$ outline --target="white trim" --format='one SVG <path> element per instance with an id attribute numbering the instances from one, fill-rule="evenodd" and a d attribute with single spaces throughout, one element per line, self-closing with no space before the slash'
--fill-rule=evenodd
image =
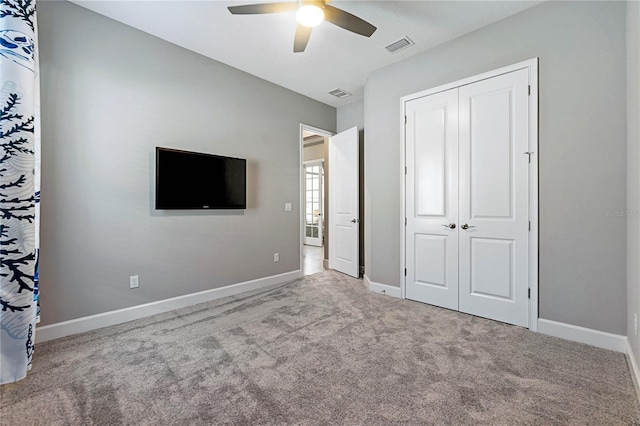
<path id="1" fill-rule="evenodd" d="M 538 66 L 538 57 L 529 61 L 529 83 L 530 87 L 529 106 L 529 151 L 534 153 L 530 155 L 529 182 L 529 217 L 531 224 L 531 229 L 529 233 L 529 286 L 530 290 L 529 311 L 529 329 L 532 331 L 538 331 L 538 307 L 539 289 L 538 276 L 539 244 L 538 240 L 539 236 L 538 203 L 539 199 L 538 184 L 539 175 L 538 162 Z"/>
<path id="2" fill-rule="evenodd" d="M 636 393 L 638 399 L 640 402 L 640 370 L 635 360 L 635 355 L 630 341 L 628 337 L 626 339 L 627 348 L 626 355 L 629 368 Z"/>
<path id="3" fill-rule="evenodd" d="M 538 319 L 538 332 L 544 334 L 573 341 L 587 344 L 601 348 L 619 352 L 627 354 L 627 336 L 619 335 L 554 321 L 545 319 Z"/>
<path id="4" fill-rule="evenodd" d="M 321 158 L 310 160 L 303 161 L 303 166 L 306 166 L 317 163 L 320 163 L 324 164 L 325 160 L 324 158 L 325 157 Z"/>
<path id="5" fill-rule="evenodd" d="M 303 123 L 300 124 L 301 127 L 300 130 L 301 131 L 300 135 L 302 136 L 302 130 L 306 130 L 313 133 L 317 134 L 321 136 L 328 137 L 335 135 L 335 133 L 330 131 L 311 126 Z"/>
<path id="6" fill-rule="evenodd" d="M 406 300 L 406 219 L 407 215 L 406 210 L 406 170 L 407 166 L 406 159 L 406 103 L 409 99 L 401 98 L 400 119 L 401 126 L 400 127 L 400 149 L 401 159 L 400 178 L 401 186 L 400 190 L 401 198 L 401 203 L 400 207 L 401 211 L 400 226 L 401 243 L 400 248 L 400 290 L 401 298 Z"/>
<path id="7" fill-rule="evenodd" d="M 538 58 L 532 58 L 534 59 L 527 60 L 514 64 L 480 74 L 425 90 L 408 95 L 401 98 L 402 105 L 408 101 L 416 99 L 452 89 L 467 85 L 522 69 L 527 68 L 531 69 L 535 68 L 537 73 L 537 68 Z"/>
<path id="8" fill-rule="evenodd" d="M 529 201 L 531 228 L 529 243 L 529 287 L 531 291 L 531 296 L 529 302 L 529 330 L 538 332 L 538 303 L 539 291 L 538 263 L 539 249 L 538 232 L 539 228 L 538 211 L 538 118 L 538 57 L 528 60 L 467 78 L 401 97 L 400 102 L 400 125 L 401 179 L 401 217 L 400 224 L 401 228 L 400 263 L 400 292 L 402 298 L 406 298 L 406 278 L 404 271 L 406 264 L 405 256 L 406 240 L 405 224 L 406 210 L 406 185 L 405 178 L 406 156 L 405 130 L 406 103 L 412 100 L 470 84 L 525 68 L 529 70 L 529 82 L 531 89 L 529 100 L 529 149 L 534 153 L 531 157 L 529 180 Z"/>
<path id="9" fill-rule="evenodd" d="M 401 289 L 398 287 L 388 285 L 375 282 L 373 282 L 369 279 L 367 275 L 363 276 L 364 283 L 368 290 L 376 293 L 380 293 L 389 296 L 397 298 L 401 298 Z"/>
<path id="10" fill-rule="evenodd" d="M 289 272 L 208 290 L 117 310 L 61 322 L 36 328 L 36 344 L 50 340 L 135 320 L 189 306 L 218 299 L 289 282 L 303 277 L 301 269 Z"/>

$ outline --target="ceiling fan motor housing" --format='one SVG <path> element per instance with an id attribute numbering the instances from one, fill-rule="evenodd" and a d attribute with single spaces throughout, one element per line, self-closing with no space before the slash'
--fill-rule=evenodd
<path id="1" fill-rule="evenodd" d="M 299 24 L 296 30 L 294 41 L 294 52 L 303 52 L 305 49 L 311 34 L 311 28 L 318 25 L 325 20 L 337 26 L 352 32 L 369 38 L 377 29 L 375 26 L 352 14 L 327 4 L 331 0 L 298 0 L 297 2 L 273 3 L 266 3 L 238 6 L 232 6 L 228 7 L 230 13 L 239 15 L 248 14 L 265 14 L 296 11 L 296 16 Z"/>

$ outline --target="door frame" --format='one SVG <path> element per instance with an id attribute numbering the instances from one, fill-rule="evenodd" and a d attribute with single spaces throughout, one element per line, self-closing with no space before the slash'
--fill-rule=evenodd
<path id="1" fill-rule="evenodd" d="M 324 137 L 330 137 L 336 134 L 334 132 L 314 127 L 300 122 L 299 131 L 299 192 L 298 196 L 299 214 L 299 257 L 300 261 L 299 265 L 299 269 L 302 274 L 304 273 L 303 265 L 304 259 L 303 249 L 304 243 L 304 208 L 303 204 L 304 200 L 304 166 L 304 142 L 303 131 L 308 131 Z M 325 227 L 328 227 L 329 218 L 325 217 Z M 327 238 L 325 238 L 323 246 L 327 244 Z M 325 167 L 327 160 L 325 157 Z M 326 200 L 327 194 L 325 194 L 325 202 Z"/>
<path id="2" fill-rule="evenodd" d="M 538 309 L 539 289 L 538 266 L 539 253 L 538 176 L 538 57 L 528 60 L 425 90 L 405 96 L 400 98 L 400 141 L 401 163 L 400 173 L 401 191 L 401 214 L 400 219 L 401 233 L 401 261 L 400 270 L 401 298 L 406 299 L 406 278 L 405 274 L 406 262 L 406 229 L 405 225 L 406 211 L 406 185 L 405 181 L 406 165 L 405 119 L 406 115 L 405 108 L 407 102 L 416 99 L 477 82 L 522 69 L 527 69 L 529 73 L 530 94 L 529 99 L 529 152 L 531 152 L 529 170 L 529 215 L 531 228 L 529 242 L 529 287 L 530 291 L 529 308 L 529 330 L 538 331 Z"/>

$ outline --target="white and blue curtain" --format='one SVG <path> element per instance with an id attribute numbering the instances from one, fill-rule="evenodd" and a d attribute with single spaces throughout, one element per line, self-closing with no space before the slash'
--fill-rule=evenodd
<path id="1" fill-rule="evenodd" d="M 0 0 L 0 334 L 0 384 L 13 382 L 24 378 L 30 368 L 34 349 L 35 327 L 39 315 L 38 282 L 40 165 L 39 77 L 37 47 L 36 0 Z"/>

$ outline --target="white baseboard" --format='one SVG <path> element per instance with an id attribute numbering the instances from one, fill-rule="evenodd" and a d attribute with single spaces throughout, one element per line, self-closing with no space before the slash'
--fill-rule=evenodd
<path id="1" fill-rule="evenodd" d="M 363 277 L 364 282 L 369 291 L 385 294 L 385 295 L 397 298 L 401 298 L 401 288 L 384 284 L 373 282 L 368 278 L 366 274 Z"/>
<path id="2" fill-rule="evenodd" d="M 52 324 L 36 328 L 36 344 L 58 338 L 89 331 L 130 321 L 209 301 L 231 296 L 250 291 L 257 290 L 292 281 L 304 276 L 300 269 L 290 272 L 226 286 L 149 303 L 75 319 Z"/>
<path id="3" fill-rule="evenodd" d="M 627 349 L 627 354 L 626 354 L 629 367 L 637 397 L 640 402 L 640 371 L 636 362 L 635 355 L 629 339 L 626 337 Z"/>
<path id="4" fill-rule="evenodd" d="M 598 347 L 627 354 L 627 337 L 573 325 L 544 319 L 538 319 L 538 332 L 544 334 L 569 340 L 587 344 Z"/>

